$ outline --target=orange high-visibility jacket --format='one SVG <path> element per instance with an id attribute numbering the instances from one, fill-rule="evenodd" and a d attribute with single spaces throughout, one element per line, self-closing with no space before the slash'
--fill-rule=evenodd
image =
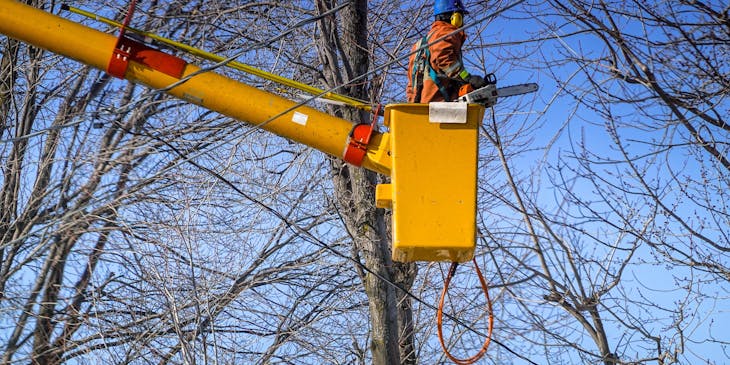
<path id="1" fill-rule="evenodd" d="M 466 34 L 462 31 L 453 34 L 434 44 L 429 47 L 431 66 L 439 76 L 439 81 L 450 96 L 450 101 L 458 98 L 458 90 L 462 83 L 456 81 L 461 79 L 460 74 L 465 71 L 462 60 L 461 48 L 466 38 Z M 426 103 L 434 101 L 444 101 L 444 98 L 438 87 L 426 71 L 423 77 L 423 87 L 421 92 L 420 103 Z M 436 21 L 432 25 L 431 29 L 426 38 L 429 44 L 459 29 L 448 22 Z M 412 53 L 409 60 L 408 75 L 408 83 L 406 91 L 408 102 L 416 102 L 416 92 L 414 88 L 413 69 L 416 53 Z M 411 51 L 415 52 L 419 44 L 417 43 Z"/>

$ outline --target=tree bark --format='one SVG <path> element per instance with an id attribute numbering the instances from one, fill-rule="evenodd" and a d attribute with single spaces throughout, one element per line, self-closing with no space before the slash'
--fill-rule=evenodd
<path id="1" fill-rule="evenodd" d="M 353 239 L 355 258 L 368 270 L 360 270 L 362 281 L 368 300 L 371 328 L 371 347 L 372 363 L 378 365 L 403 364 L 416 364 L 416 359 L 413 344 L 413 326 L 411 302 L 400 288 L 409 289 L 415 276 L 415 264 L 394 263 L 391 259 L 389 226 L 390 218 L 386 211 L 375 207 L 375 190 L 379 177 L 375 173 L 338 162 L 333 162 L 336 173 L 334 178 L 338 204 L 348 230 Z M 366 0 L 356 0 L 341 13 L 342 39 L 338 39 L 334 19 L 324 19 L 322 23 L 323 47 L 320 52 L 324 65 L 324 72 L 329 86 L 340 85 L 361 75 L 367 74 L 369 67 L 369 48 L 367 38 L 367 17 L 368 9 Z M 361 99 L 367 99 L 368 93 L 366 80 L 356 80 L 340 91 Z M 357 123 L 370 123 L 369 114 L 350 108 L 342 108 L 336 112 L 344 118 Z M 338 67 L 331 61 L 337 59 L 337 45 L 341 45 L 343 67 Z M 320 0 L 317 4 L 321 12 L 324 7 L 331 8 L 334 4 Z"/>

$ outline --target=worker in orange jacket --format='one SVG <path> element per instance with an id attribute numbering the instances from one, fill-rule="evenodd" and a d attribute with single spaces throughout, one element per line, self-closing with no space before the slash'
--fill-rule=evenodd
<path id="1" fill-rule="evenodd" d="M 477 89 L 486 85 L 483 76 L 472 75 L 465 69 L 462 59 L 462 47 L 466 38 L 465 32 L 458 30 L 463 24 L 463 17 L 466 12 L 461 0 L 436 0 L 434 7 L 435 20 L 427 36 L 418 41 L 414 46 L 409 61 L 408 83 L 406 91 L 408 102 L 415 103 L 428 103 L 434 101 L 451 101 L 457 99 L 459 88 L 466 83 Z M 426 47 L 427 43 L 432 45 Z"/>

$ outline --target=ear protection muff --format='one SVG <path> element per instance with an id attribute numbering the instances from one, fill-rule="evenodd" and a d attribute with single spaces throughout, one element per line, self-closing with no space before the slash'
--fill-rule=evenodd
<path id="1" fill-rule="evenodd" d="M 450 19 L 451 24 L 456 27 L 461 27 L 463 24 L 463 14 L 460 12 L 453 12 Z"/>

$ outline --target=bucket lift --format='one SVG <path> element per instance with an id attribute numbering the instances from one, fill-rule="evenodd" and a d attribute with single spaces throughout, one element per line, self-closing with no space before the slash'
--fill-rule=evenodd
<path id="1" fill-rule="evenodd" d="M 385 124 L 390 130 L 384 133 L 373 131 L 372 126 L 355 125 L 350 122 L 215 73 L 202 70 L 179 57 L 163 52 L 124 35 L 124 25 L 118 38 L 13 0 L 0 0 L 0 32 L 5 35 L 108 72 L 114 75 L 167 93 L 178 98 L 261 128 L 376 172 L 391 176 L 391 183 L 378 186 L 376 192 L 376 205 L 393 210 L 393 259 L 399 261 L 442 261 L 463 262 L 472 259 L 475 247 L 476 195 L 478 140 L 478 129 L 484 113 L 484 105 L 467 103 L 394 104 L 385 107 Z"/>

